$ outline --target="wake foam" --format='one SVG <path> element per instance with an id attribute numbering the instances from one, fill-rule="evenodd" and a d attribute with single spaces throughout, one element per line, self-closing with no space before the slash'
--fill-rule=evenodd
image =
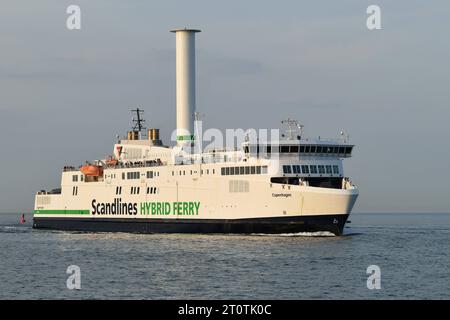
<path id="1" fill-rule="evenodd" d="M 275 234 L 255 233 L 251 235 L 259 236 L 263 236 L 290 237 L 336 237 L 336 235 L 330 232 L 326 231 L 319 231 L 315 232 L 308 232 L 288 233 Z"/>

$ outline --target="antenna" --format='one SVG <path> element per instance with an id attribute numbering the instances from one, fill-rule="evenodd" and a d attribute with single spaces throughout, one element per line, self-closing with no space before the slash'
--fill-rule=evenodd
<path id="1" fill-rule="evenodd" d="M 282 120 L 281 123 L 288 126 L 287 132 L 289 141 L 290 140 L 294 140 L 294 133 L 300 131 L 300 136 L 295 137 L 300 140 L 303 135 L 303 130 L 304 126 L 300 124 L 297 120 L 289 118 L 285 120 Z"/>
<path id="2" fill-rule="evenodd" d="M 131 111 L 136 113 L 137 118 L 135 119 L 134 117 L 132 118 L 133 124 L 132 130 L 135 132 L 140 132 L 145 129 L 146 129 L 143 125 L 143 124 L 145 121 L 141 116 L 141 115 L 145 111 L 138 108 L 135 109 L 131 110 Z"/>

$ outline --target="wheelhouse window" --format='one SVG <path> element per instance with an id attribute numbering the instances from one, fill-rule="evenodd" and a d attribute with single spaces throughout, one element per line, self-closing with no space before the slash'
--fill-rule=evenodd
<path id="1" fill-rule="evenodd" d="M 318 170 L 319 174 L 325 174 L 325 169 L 324 165 L 318 165 Z"/>
<path id="2" fill-rule="evenodd" d="M 283 153 L 289 153 L 289 146 L 280 146 L 280 152 Z"/>
<path id="3" fill-rule="evenodd" d="M 294 165 L 292 166 L 293 168 L 293 173 L 296 174 L 301 174 L 301 170 L 300 165 Z"/>
<path id="4" fill-rule="evenodd" d="M 310 165 L 310 170 L 311 174 L 317 174 L 317 166 L 315 165 Z"/>
<path id="5" fill-rule="evenodd" d="M 333 168 L 333 173 L 335 174 L 339 174 L 339 166 L 338 165 L 334 165 Z"/>
<path id="6" fill-rule="evenodd" d="M 303 173 L 304 174 L 309 174 L 309 169 L 308 165 L 303 165 L 301 166 Z"/>
<path id="7" fill-rule="evenodd" d="M 345 154 L 350 155 L 352 150 L 352 147 L 345 147 Z"/>
<path id="8" fill-rule="evenodd" d="M 326 165 L 326 173 L 328 174 L 332 174 L 332 166 L 330 165 Z"/>
<path id="9" fill-rule="evenodd" d="M 291 168 L 291 166 L 289 165 L 283 165 L 283 172 L 284 174 L 288 174 L 292 173 Z"/>

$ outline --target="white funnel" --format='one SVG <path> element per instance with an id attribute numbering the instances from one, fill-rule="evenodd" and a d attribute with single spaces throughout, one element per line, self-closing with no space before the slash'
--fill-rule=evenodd
<path id="1" fill-rule="evenodd" d="M 194 138 L 194 116 L 196 107 L 195 90 L 195 33 L 201 30 L 188 29 L 177 29 L 170 31 L 176 33 L 176 125 L 177 145 L 192 145 Z"/>

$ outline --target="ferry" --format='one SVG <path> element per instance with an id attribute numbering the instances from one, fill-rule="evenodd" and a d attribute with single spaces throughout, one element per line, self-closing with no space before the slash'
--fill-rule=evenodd
<path id="1" fill-rule="evenodd" d="M 303 128 L 297 120 L 287 119 L 282 122 L 288 126 L 288 131 L 277 139 L 250 139 L 247 135 L 237 148 L 201 148 L 196 123 L 197 117 L 195 95 L 195 34 L 201 30 L 183 28 L 172 30 L 176 38 L 176 138 L 172 146 L 165 145 L 159 137 L 159 129 L 148 129 L 144 128 L 143 110 L 138 108 L 134 110 L 133 126 L 126 136 L 116 141 L 111 155 L 103 159 L 94 160 L 78 166 L 65 166 L 62 171 L 61 188 L 36 193 L 32 228 L 40 229 L 95 232 L 175 233 L 276 234 L 310 232 L 327 232 L 341 236 L 359 193 L 358 189 L 344 173 L 343 160 L 351 157 L 354 147 L 342 132 L 336 139 L 304 138 Z"/>

